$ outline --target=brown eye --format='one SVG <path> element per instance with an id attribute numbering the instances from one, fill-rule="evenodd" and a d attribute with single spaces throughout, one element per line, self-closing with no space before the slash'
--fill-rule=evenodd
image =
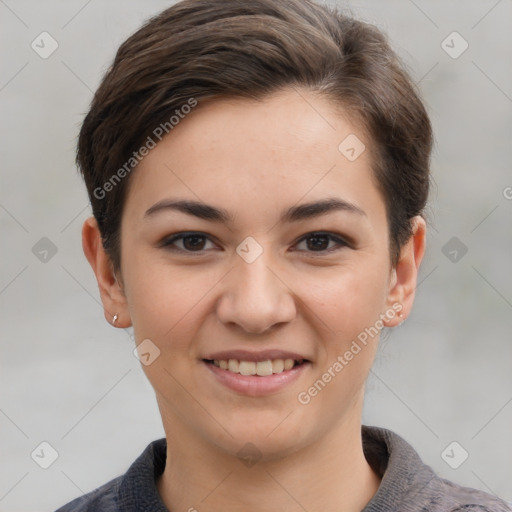
<path id="1" fill-rule="evenodd" d="M 328 236 L 324 235 L 313 235 L 306 239 L 308 249 L 315 251 L 320 250 L 327 250 L 330 240 Z"/>
<path id="2" fill-rule="evenodd" d="M 340 249 L 349 245 L 342 238 L 330 233 L 318 233 L 316 232 L 308 234 L 301 239 L 298 243 L 306 242 L 306 252 L 320 252 L 329 253 Z M 334 247 L 329 247 L 329 243 L 334 243 Z"/>
<path id="3" fill-rule="evenodd" d="M 164 240 L 161 245 L 163 247 L 174 251 L 189 252 L 201 252 L 205 250 L 205 246 L 208 242 L 212 243 L 208 236 L 201 233 L 180 233 Z"/>
<path id="4" fill-rule="evenodd" d="M 205 237 L 204 237 L 200 235 L 191 235 L 182 238 L 184 248 L 188 250 L 192 250 L 192 251 L 204 248 L 205 242 Z"/>

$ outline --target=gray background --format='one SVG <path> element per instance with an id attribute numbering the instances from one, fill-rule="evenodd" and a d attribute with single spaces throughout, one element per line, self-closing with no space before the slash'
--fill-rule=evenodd
<path id="1" fill-rule="evenodd" d="M 150 441 L 164 435 L 153 392 L 132 352 L 133 346 L 129 331 L 113 329 L 104 320 L 94 276 L 81 250 L 80 226 L 89 213 L 88 199 L 74 164 L 74 145 L 78 127 L 94 91 L 120 43 L 148 17 L 171 4 L 167 1 L 0 0 L 1 76 L 0 80 L 1 158 L 0 219 L 2 229 L 0 288 L 1 336 L 0 382 L 0 511 L 50 511 L 123 472 Z M 512 502 L 512 271 L 512 199 L 512 172 L 512 0 L 446 1 L 409 0 L 371 1 L 343 3 L 357 16 L 375 23 L 389 34 L 393 45 L 409 65 L 428 105 L 437 138 L 432 168 L 435 182 L 430 209 L 428 248 L 412 317 L 384 340 L 368 383 L 364 422 L 389 428 L 403 436 L 440 475 L 459 483 L 495 493 Z M 48 31 L 60 46 L 48 59 L 42 59 L 30 46 L 42 31 Z M 52 444 L 59 456 L 48 469 L 42 469 L 30 456 L 43 440 Z M 469 48 L 456 60 L 447 54 L 441 43 L 455 30 L 469 43 Z M 440 454 L 455 440 L 470 454 L 458 469 L 452 469 Z M 45 236 L 58 248 L 45 262 L 33 248 Z M 457 261 L 444 249 L 451 237 L 458 237 Z M 461 50 L 461 39 L 447 40 L 453 51 Z M 450 461 L 460 460 L 462 450 L 456 446 Z M 461 243 L 469 250 L 461 259 Z"/>

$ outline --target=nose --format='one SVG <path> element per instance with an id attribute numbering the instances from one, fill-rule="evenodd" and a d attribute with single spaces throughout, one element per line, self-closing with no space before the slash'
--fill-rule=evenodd
<path id="1" fill-rule="evenodd" d="M 217 305 L 217 313 L 219 320 L 225 324 L 235 324 L 248 333 L 259 334 L 266 332 L 276 325 L 290 322 L 296 317 L 296 309 L 293 291 L 289 287 L 288 283 L 281 277 L 278 267 L 266 258 L 264 251 L 255 261 L 248 263 L 241 258 L 235 262 L 235 267 L 224 277 L 221 296 Z"/>

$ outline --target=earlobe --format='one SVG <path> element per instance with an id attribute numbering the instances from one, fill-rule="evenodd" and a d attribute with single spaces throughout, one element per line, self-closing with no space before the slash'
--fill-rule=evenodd
<path id="1" fill-rule="evenodd" d="M 103 246 L 100 231 L 95 217 L 90 217 L 84 222 L 82 230 L 82 245 L 84 253 L 95 274 L 98 285 L 103 306 L 106 320 L 113 325 L 125 328 L 130 326 L 131 322 L 126 299 L 124 292 L 115 275 L 110 257 L 106 252 Z"/>
<path id="2" fill-rule="evenodd" d="M 391 287 L 388 296 L 388 307 L 392 307 L 396 308 L 395 304 L 401 304 L 402 308 L 400 314 L 385 322 L 387 327 L 394 327 L 400 324 L 404 319 L 408 317 L 413 305 L 417 283 L 418 272 L 425 251 L 426 241 L 426 226 L 425 221 L 421 216 L 417 216 L 411 219 L 412 227 L 412 235 L 405 245 L 401 249 L 399 259 L 393 271 L 391 281 Z"/>

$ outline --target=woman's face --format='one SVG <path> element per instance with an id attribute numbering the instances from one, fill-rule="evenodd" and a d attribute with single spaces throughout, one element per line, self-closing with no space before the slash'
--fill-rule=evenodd
<path id="1" fill-rule="evenodd" d="M 166 430 L 186 432 L 198 441 L 235 455 L 248 441 L 268 456 L 292 452 L 342 427 L 347 422 L 360 422 L 364 383 L 376 351 L 378 334 L 384 325 L 396 325 L 403 301 L 405 314 L 412 299 L 403 296 L 403 280 L 391 266 L 385 204 L 371 177 L 369 142 L 362 131 L 335 112 L 330 103 L 308 91 L 288 89 L 256 103 L 248 100 L 224 100 L 200 105 L 144 158 L 132 176 L 121 225 L 121 281 L 127 304 L 120 317 L 132 322 L 137 343 L 141 345 L 144 371 L 155 390 Z"/>

